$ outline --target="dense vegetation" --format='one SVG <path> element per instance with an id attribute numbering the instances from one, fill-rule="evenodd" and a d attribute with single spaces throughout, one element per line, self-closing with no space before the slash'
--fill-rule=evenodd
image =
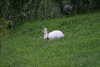
<path id="1" fill-rule="evenodd" d="M 100 12 L 95 12 L 95 13 L 83 15 L 77 15 L 72 17 L 66 18 L 66 17 L 51 19 L 52 20 L 36 21 L 24 21 L 24 24 L 20 26 L 17 26 L 17 28 L 9 33 L 9 35 L 4 37 L 2 43 L 1 54 L 0 63 L 0 67 L 100 67 Z M 43 37 L 43 33 L 41 31 L 46 27 L 48 30 L 48 32 L 58 29 L 62 31 L 63 32 L 65 36 L 62 38 L 57 39 L 50 41 L 44 41 Z"/>
<path id="2" fill-rule="evenodd" d="M 41 20 L 51 18 L 58 17 L 62 15 L 66 15 L 76 13 L 78 13 L 90 11 L 94 11 L 98 9 L 100 9 L 100 0 L 0 0 L 0 18 L 3 18 L 7 20 L 11 20 L 15 22 L 22 21 L 20 20 L 27 19 L 32 19 L 37 20 L 35 19 Z"/>

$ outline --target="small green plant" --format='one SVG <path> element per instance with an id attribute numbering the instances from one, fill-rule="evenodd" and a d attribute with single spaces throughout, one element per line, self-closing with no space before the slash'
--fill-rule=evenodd
<path id="1" fill-rule="evenodd" d="M 9 31 L 8 31 L 6 27 L 8 26 L 9 22 L 13 22 L 10 20 L 7 21 L 3 18 L 1 18 L 0 25 L 0 51 L 1 49 L 1 44 L 2 38 L 3 36 L 8 34 Z"/>
<path id="2" fill-rule="evenodd" d="M 9 20 L 7 21 L 3 18 L 1 18 L 0 25 L 0 36 L 2 39 L 3 35 L 7 35 L 8 33 L 7 27 L 10 21 L 11 22 L 13 21 Z M 0 40 L 1 40 L 1 39 L 0 38 Z"/>

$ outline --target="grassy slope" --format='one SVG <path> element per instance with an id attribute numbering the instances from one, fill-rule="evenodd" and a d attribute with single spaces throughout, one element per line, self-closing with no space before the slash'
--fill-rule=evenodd
<path id="1" fill-rule="evenodd" d="M 26 21 L 26 23 L 19 27 L 14 31 L 13 31 L 7 36 L 3 38 L 1 52 L 1 58 L 0 67 L 100 67 L 100 12 L 98 12 L 96 13 L 84 15 L 78 15 L 73 17 L 65 18 L 59 18 L 46 21 Z M 43 33 L 41 32 L 46 26 L 49 32 L 53 30 L 57 29 L 61 30 L 64 34 L 65 35 L 63 38 L 57 39 L 50 41 L 44 41 L 43 38 Z M 28 23 L 29 22 L 31 23 Z"/>

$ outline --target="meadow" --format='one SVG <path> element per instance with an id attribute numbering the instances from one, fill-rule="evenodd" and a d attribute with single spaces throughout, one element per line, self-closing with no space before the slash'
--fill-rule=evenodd
<path id="1" fill-rule="evenodd" d="M 3 37 L 1 50 L 0 67 L 100 67 L 100 12 L 94 12 L 96 13 L 91 13 L 80 15 L 76 15 L 72 17 L 66 17 L 56 18 L 42 21 L 38 21 L 30 20 L 24 21 L 23 20 L 24 24 L 20 26 L 17 26 L 15 30 L 9 32 L 9 34 Z M 44 42 L 44 35 L 41 31 L 46 27 L 48 31 L 48 33 L 52 31 L 57 29 L 63 32 L 64 36 L 64 37 L 58 39 L 52 40 L 45 40 Z"/>

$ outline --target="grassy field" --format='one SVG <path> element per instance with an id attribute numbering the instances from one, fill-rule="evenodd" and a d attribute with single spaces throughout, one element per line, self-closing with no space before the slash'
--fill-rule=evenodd
<path id="1" fill-rule="evenodd" d="M 4 37 L 2 43 L 0 65 L 0 67 L 100 67 L 100 12 L 94 12 L 96 13 L 82 15 L 78 15 L 71 17 L 66 18 L 66 17 L 51 19 L 52 20 L 38 21 L 25 21 L 25 23 L 23 25 L 19 26 L 13 31 L 10 32 L 9 35 Z M 43 39 L 44 34 L 40 31 L 44 30 L 45 26 L 48 30 L 48 32 L 50 32 L 56 29 L 60 30 L 64 33 L 64 37 L 62 38 L 57 39 L 49 41 Z"/>

